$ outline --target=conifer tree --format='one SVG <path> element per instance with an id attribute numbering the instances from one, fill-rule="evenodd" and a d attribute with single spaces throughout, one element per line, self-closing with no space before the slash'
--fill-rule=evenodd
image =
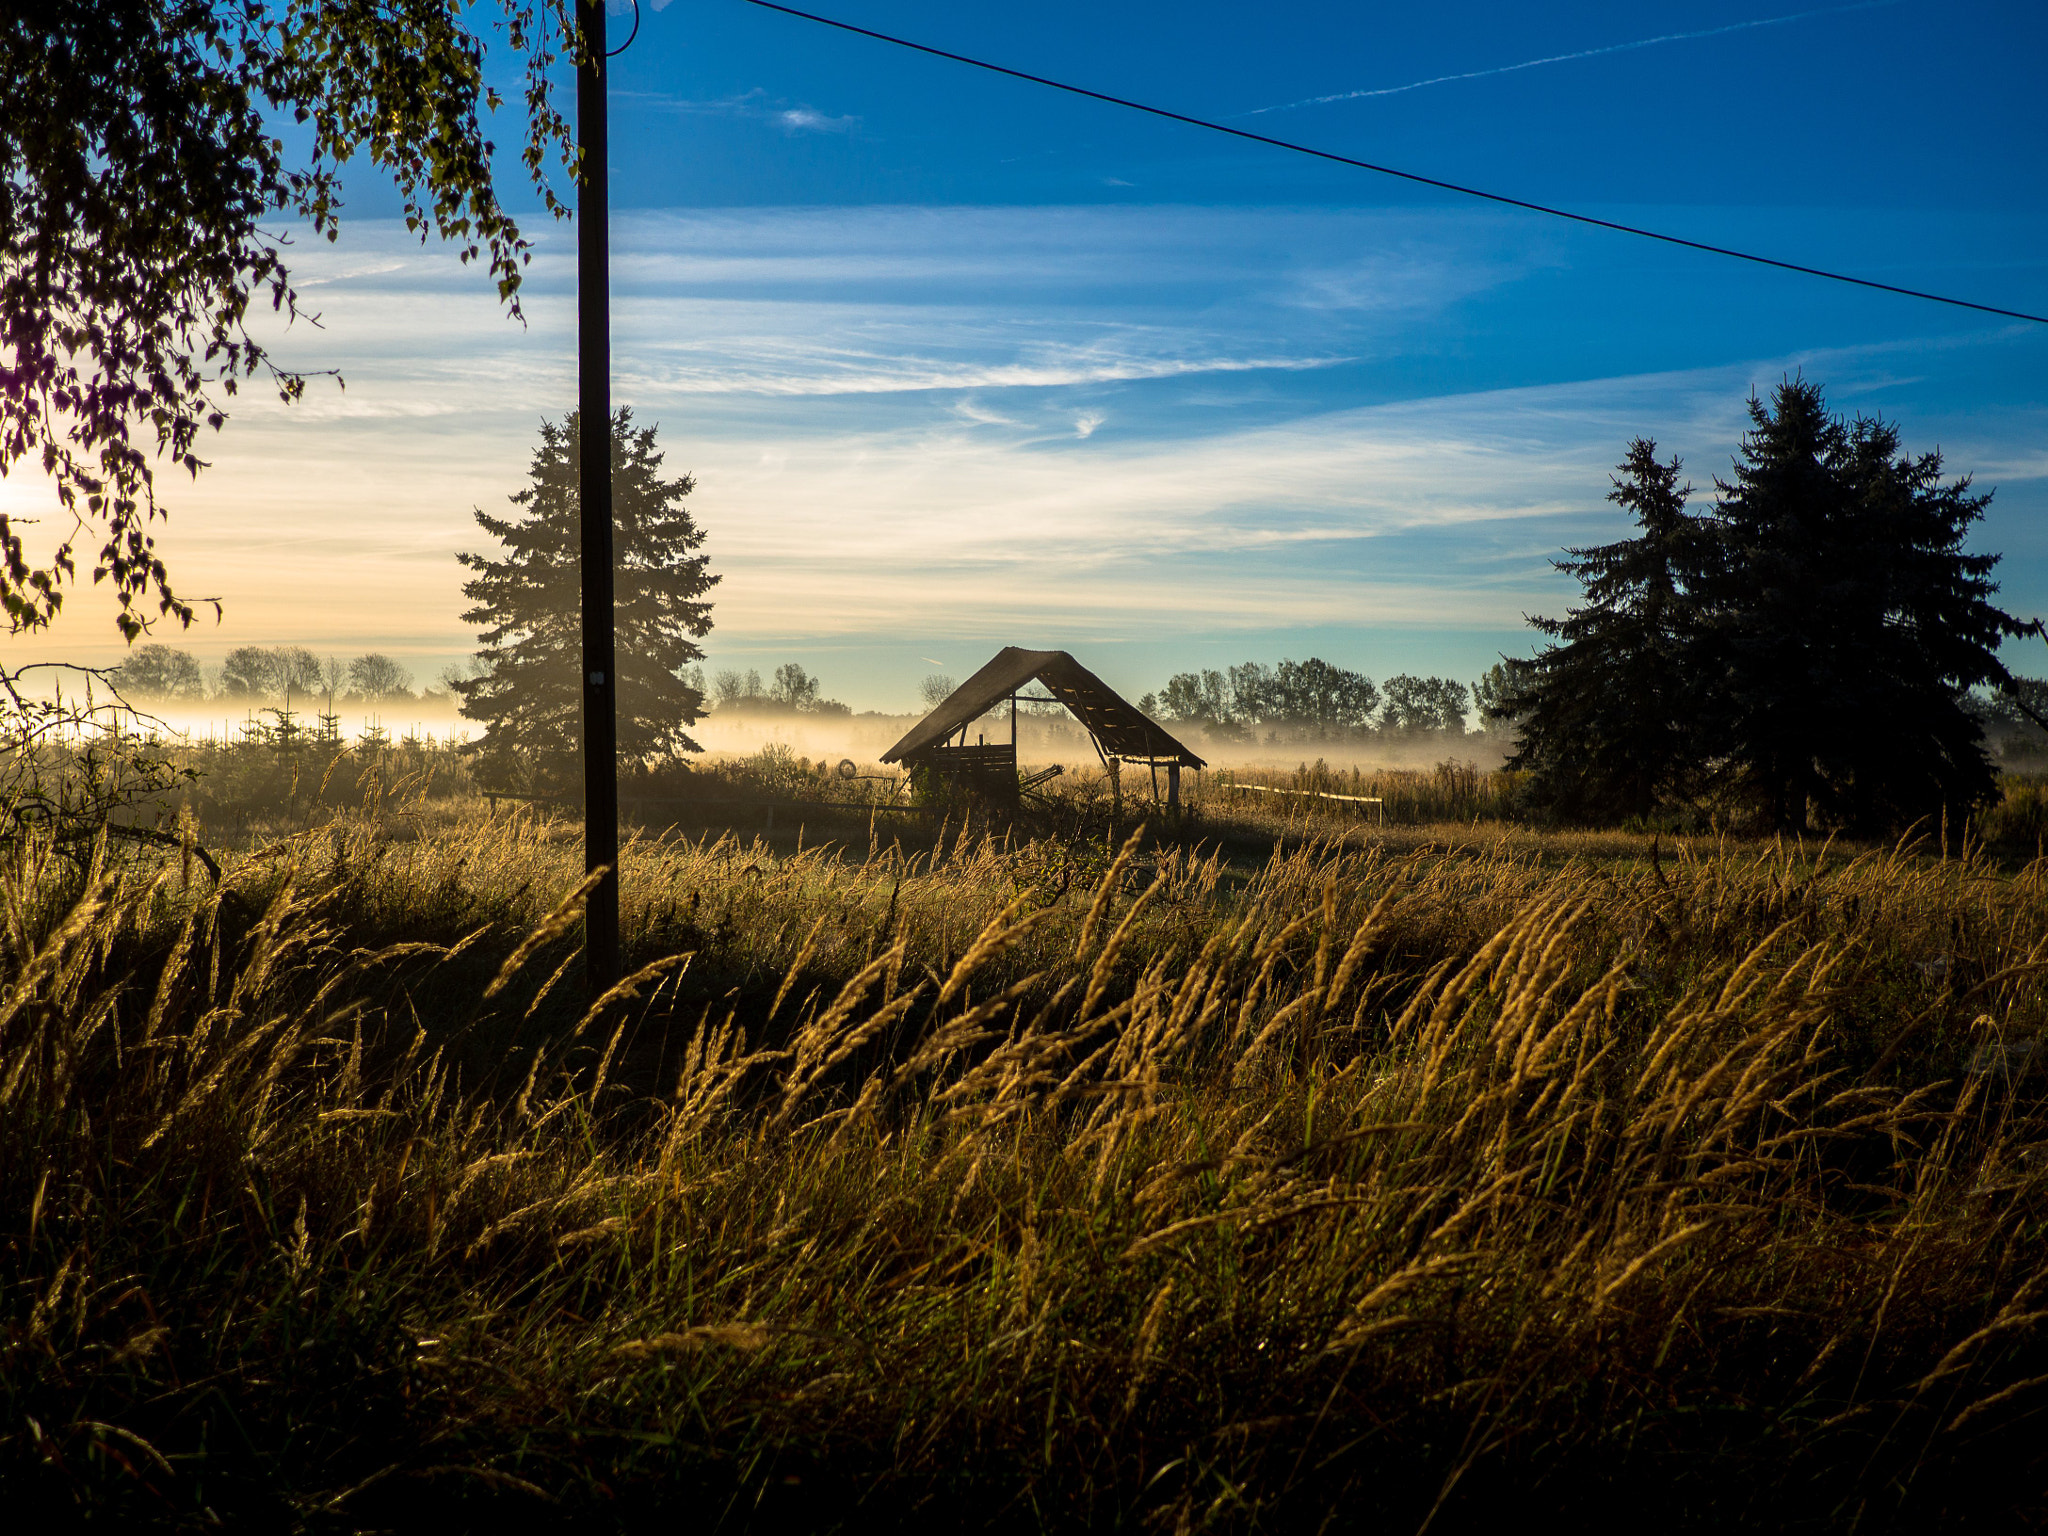
<path id="1" fill-rule="evenodd" d="M 1686 506 L 1692 487 L 1681 484 L 1681 460 L 1658 461 L 1655 442 L 1639 437 L 1630 443 L 1607 498 L 1635 515 L 1639 535 L 1613 544 L 1569 550 L 1554 565 L 1583 583 L 1585 602 L 1562 619 L 1532 618 L 1533 625 L 1556 642 L 1531 660 L 1510 662 L 1496 713 L 1516 720 L 1521 736 L 1508 766 L 1531 773 L 1531 800 L 1550 813 L 1580 821 L 1647 815 L 1664 797 L 1688 783 L 1699 761 L 1698 715 L 1701 698 L 1713 691 L 1710 667 L 1701 651 L 1693 591 L 1713 545 L 1712 533 Z"/>
<path id="2" fill-rule="evenodd" d="M 1960 701 L 1974 686 L 2011 682 L 1996 653 L 2001 640 L 2033 629 L 1992 604 L 1997 555 L 1966 553 L 1963 542 L 1991 498 L 1971 491 L 1968 476 L 1944 484 L 1941 454 L 1902 455 L 1898 428 L 1874 418 L 1846 422 L 1827 411 L 1820 387 L 1796 378 L 1777 388 L 1769 406 L 1755 399 L 1732 482 L 1720 482 L 1715 520 L 1722 557 L 1705 592 L 1721 674 L 1709 714 L 1711 730 L 1747 798 L 1770 826 L 1799 830 L 1815 812 L 1823 826 L 1878 830 L 1966 808 L 1992 794 L 1995 780 L 1976 721 Z"/>
<path id="3" fill-rule="evenodd" d="M 581 735 L 579 530 L 580 419 L 573 411 L 562 425 L 544 422 L 529 472 L 531 484 L 510 498 L 519 512 L 504 519 L 476 510 L 476 520 L 503 548 L 495 555 L 461 553 L 459 560 L 476 574 L 462 589 L 475 604 L 462 618 L 482 629 L 476 676 L 450 679 L 465 716 L 485 725 L 481 744 L 486 774 L 499 781 L 565 786 L 579 780 Z M 619 410 L 612 425 L 617 651 L 617 738 L 621 762 L 646 764 L 701 748 L 686 732 L 704 709 L 701 690 L 681 674 L 704 654 L 694 642 L 711 628 L 710 605 L 700 599 L 721 578 L 708 572 L 702 534 L 682 503 L 695 485 L 690 476 L 665 480 L 654 428 L 633 429 L 630 409 Z"/>
<path id="4" fill-rule="evenodd" d="M 1710 517 L 1689 514 L 1677 460 L 1660 464 L 1649 441 L 1632 443 L 1609 498 L 1636 513 L 1638 538 L 1572 552 L 1557 565 L 1583 582 L 1587 601 L 1564 619 L 1531 621 L 1557 642 L 1532 659 L 1508 663 L 1508 686 L 1495 711 L 1515 720 L 1521 737 L 1509 765 L 1530 771 L 1534 802 L 1575 820 L 1648 813 L 1664 800 L 1709 787 L 1769 828 L 1883 831 L 1970 808 L 1996 786 L 1970 692 L 1988 683 L 2008 692 L 2018 686 L 1996 654 L 2003 639 L 2040 631 L 1994 605 L 1996 555 L 1969 553 L 1963 544 L 1991 498 L 1971 491 L 1968 477 L 1944 482 L 1941 454 L 1902 455 L 1898 428 L 1876 419 L 1831 416 L 1818 387 L 1796 378 L 1750 406 L 1751 428 Z"/>

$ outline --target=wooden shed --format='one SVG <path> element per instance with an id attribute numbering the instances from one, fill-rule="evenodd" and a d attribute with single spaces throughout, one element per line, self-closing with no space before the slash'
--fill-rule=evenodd
<path id="1" fill-rule="evenodd" d="M 1142 764 L 1154 772 L 1165 769 L 1167 804 L 1178 805 L 1180 768 L 1202 768 L 1205 762 L 1064 651 L 1005 647 L 882 756 L 882 762 L 926 767 L 982 797 L 1014 803 L 1019 787 L 1016 743 L 1018 702 L 1062 704 L 1087 730 L 1121 801 L 1121 765 Z M 988 743 L 985 728 L 973 744 L 967 740 L 971 730 L 1006 701 L 1009 705 L 1009 742 Z M 1042 693 L 1026 692 L 1035 684 Z"/>

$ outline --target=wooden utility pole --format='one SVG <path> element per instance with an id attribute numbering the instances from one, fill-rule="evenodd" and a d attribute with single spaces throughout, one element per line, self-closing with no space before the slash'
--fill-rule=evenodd
<path id="1" fill-rule="evenodd" d="M 577 209 L 580 456 L 581 602 L 586 873 L 609 871 L 586 899 L 586 980 L 593 997 L 617 982 L 619 965 L 618 829 L 612 472 L 610 446 L 608 216 L 608 128 L 604 0 L 579 0 L 577 11 L 585 55 L 578 70 L 577 95 L 581 180 Z"/>

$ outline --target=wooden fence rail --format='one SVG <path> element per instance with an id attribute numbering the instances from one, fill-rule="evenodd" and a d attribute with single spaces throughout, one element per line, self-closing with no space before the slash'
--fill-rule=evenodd
<path id="1" fill-rule="evenodd" d="M 1227 790 L 1284 795 L 1296 795 L 1378 807 L 1378 824 L 1384 826 L 1384 797 L 1353 796 L 1314 790 L 1225 783 L 1218 787 Z"/>

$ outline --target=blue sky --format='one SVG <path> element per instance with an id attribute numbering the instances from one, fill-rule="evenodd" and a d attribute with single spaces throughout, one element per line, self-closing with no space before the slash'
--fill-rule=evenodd
<path id="1" fill-rule="evenodd" d="M 1066 646 L 1135 692 L 1182 667 L 1315 653 L 1380 677 L 1407 669 L 1473 677 L 1499 652 L 1528 649 L 1523 613 L 1559 610 L 1572 594 L 1546 563 L 1560 546 L 1620 536 L 1605 474 L 1637 432 L 1681 453 L 1702 491 L 1729 463 L 1747 394 L 1801 368 L 1843 409 L 1883 414 L 1999 492 L 1980 544 L 2003 552 L 2007 605 L 2048 615 L 2048 328 L 1847 288 L 1488 206 L 1003 80 L 725 0 L 671 0 L 614 64 L 615 398 L 659 426 L 673 466 L 693 470 L 719 587 L 712 666 L 802 661 L 856 707 L 907 707 L 932 658 L 962 676 L 1002 642 Z M 2048 313 L 2048 10 L 2020 4 L 1396 6 L 1047 4 L 1001 12 L 874 0 L 817 0 L 845 20 L 1322 147 L 1635 224 L 2023 310 Z M 281 353 L 349 379 L 289 410 L 250 401 L 218 443 L 209 476 L 178 491 L 169 549 L 189 589 L 223 596 L 230 616 L 186 641 L 207 656 L 248 641 L 401 652 L 424 676 L 466 649 L 453 551 L 476 546 L 468 509 L 514 491 L 537 423 L 573 400 L 573 232 L 546 228 L 522 329 L 497 313 L 480 275 L 403 238 L 387 195 L 363 181 L 339 247 L 305 251 L 301 271 L 325 325 L 279 337 Z M 63 649 L 95 641 L 82 603 Z"/>

